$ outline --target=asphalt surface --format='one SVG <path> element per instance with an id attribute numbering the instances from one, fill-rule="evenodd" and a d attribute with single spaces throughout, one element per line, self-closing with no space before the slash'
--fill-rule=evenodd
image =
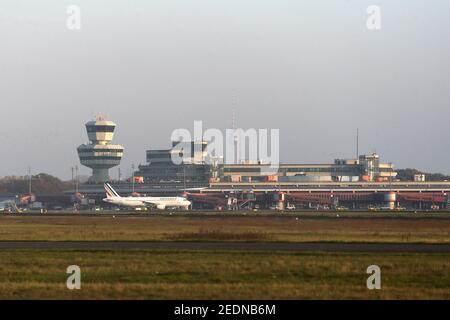
<path id="1" fill-rule="evenodd" d="M 30 212 L 24 213 L 4 214 L 0 214 L 0 218 L 24 218 L 31 217 L 43 219 L 59 217 L 68 218 L 89 218 L 93 217 L 110 218 L 142 218 L 151 219 L 157 217 L 169 217 L 174 218 L 178 217 L 207 219 L 210 218 L 246 218 L 250 217 L 255 218 L 265 217 L 283 219 L 302 218 L 315 220 L 334 219 L 369 219 L 373 220 L 380 219 L 406 220 L 423 219 L 429 219 L 450 220 L 450 211 L 428 212 L 427 211 L 407 212 L 390 212 L 382 211 L 378 212 L 360 211 L 293 211 L 282 213 L 271 211 L 261 211 L 255 212 L 243 211 L 230 213 L 228 212 L 195 211 L 183 212 L 149 212 L 143 213 L 125 212 L 121 211 L 117 212 L 109 211 L 99 213 L 88 211 L 86 212 L 73 213 L 61 212 L 50 212 L 43 214 Z"/>
<path id="2" fill-rule="evenodd" d="M 302 252 L 356 252 L 379 253 L 450 253 L 450 244 L 389 244 L 367 243 L 291 243 L 269 242 L 257 242 L 253 243 L 245 242 L 142 242 L 120 241 L 54 241 L 0 241 L 0 250 L 11 249 L 47 249 L 52 250 L 56 249 L 63 250 L 168 250 L 198 250 L 229 251 L 279 251 Z"/>

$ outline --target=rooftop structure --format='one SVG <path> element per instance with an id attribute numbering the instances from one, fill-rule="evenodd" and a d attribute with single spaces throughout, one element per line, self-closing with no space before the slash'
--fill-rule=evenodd
<path id="1" fill-rule="evenodd" d="M 173 141 L 171 149 L 155 150 L 147 150 L 147 165 L 143 165 L 139 166 L 139 171 L 134 175 L 143 177 L 146 183 L 177 182 L 181 184 L 202 183 L 207 184 L 210 174 L 210 166 L 205 162 L 208 155 L 206 151 L 207 145 L 207 141 L 201 141 L 195 142 L 191 141 L 185 142 L 179 142 Z M 182 162 L 178 164 L 174 162 L 174 156 L 178 156 L 182 158 Z"/>

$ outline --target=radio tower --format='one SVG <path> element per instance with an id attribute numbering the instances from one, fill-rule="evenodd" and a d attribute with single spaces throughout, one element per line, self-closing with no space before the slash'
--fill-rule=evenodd
<path id="1" fill-rule="evenodd" d="M 359 128 L 357 128 L 356 133 L 356 160 L 358 164 L 359 162 Z"/>
<path id="2" fill-rule="evenodd" d="M 235 108 L 234 108 L 236 104 L 235 99 L 233 102 L 232 117 L 232 121 L 233 139 L 233 143 L 234 153 L 236 160 L 236 164 L 240 164 L 239 150 L 238 146 L 238 142 L 239 140 L 236 128 L 236 115 Z"/>

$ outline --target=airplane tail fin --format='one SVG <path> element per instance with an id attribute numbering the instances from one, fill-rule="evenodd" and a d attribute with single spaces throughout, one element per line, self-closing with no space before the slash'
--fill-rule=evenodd
<path id="1" fill-rule="evenodd" d="M 120 197 L 120 195 L 113 189 L 109 183 L 105 183 L 104 186 L 107 198 L 118 197 Z"/>

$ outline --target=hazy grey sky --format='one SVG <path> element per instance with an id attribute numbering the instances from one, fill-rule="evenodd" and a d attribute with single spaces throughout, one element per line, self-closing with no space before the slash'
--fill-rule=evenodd
<path id="1" fill-rule="evenodd" d="M 280 128 L 281 158 L 282 162 L 327 163 L 338 157 L 353 157 L 355 153 L 355 130 L 360 127 L 361 152 L 378 151 L 384 161 L 395 163 L 397 167 L 416 167 L 424 170 L 450 173 L 450 40 L 450 1 L 446 0 L 331 0 L 256 0 L 60 1 L 37 1 L 1 0 L 0 5 L 0 99 L 2 122 L 0 128 L 0 176 L 15 174 L 24 175 L 29 164 L 35 172 L 46 172 L 65 178 L 70 177 L 70 167 L 78 163 L 76 147 L 87 140 L 84 124 L 96 114 L 105 114 L 118 124 L 115 141 L 126 146 L 121 172 L 128 173 L 132 164 L 145 163 L 145 149 L 167 147 L 172 130 L 183 127 L 192 129 L 194 120 L 203 120 L 206 127 L 231 128 L 231 107 L 235 99 L 238 126 L 245 128 Z M 366 27 L 366 8 L 374 3 L 382 9 L 382 30 L 370 32 Z M 81 31 L 71 31 L 66 28 L 66 9 L 71 3 L 81 7 Z M 85 167 L 81 173 L 90 173 Z"/>

